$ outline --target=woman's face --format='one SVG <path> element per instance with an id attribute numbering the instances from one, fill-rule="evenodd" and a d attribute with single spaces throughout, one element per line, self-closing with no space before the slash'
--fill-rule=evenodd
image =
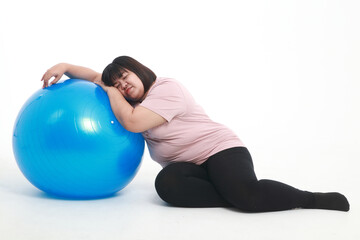
<path id="1" fill-rule="evenodd" d="M 122 94 L 125 98 L 129 100 L 134 102 L 138 102 L 142 100 L 144 96 L 144 87 L 142 82 L 138 76 L 134 73 L 128 70 L 126 70 L 122 75 L 122 77 L 117 79 L 115 82 L 114 87 L 116 87 Z"/>

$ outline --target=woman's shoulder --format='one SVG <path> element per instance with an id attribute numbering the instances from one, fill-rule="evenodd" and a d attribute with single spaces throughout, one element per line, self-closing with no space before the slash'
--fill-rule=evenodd
<path id="1" fill-rule="evenodd" d="M 156 79 L 156 83 L 161 84 L 179 84 L 179 81 L 174 78 L 166 77 L 157 77 Z"/>
<path id="2" fill-rule="evenodd" d="M 173 78 L 165 77 L 158 77 L 155 82 L 154 87 L 153 85 L 153 90 L 158 89 L 167 89 L 168 87 L 169 91 L 171 89 L 175 90 L 175 89 L 179 90 L 183 88 L 182 84 L 177 80 Z"/>
<path id="3" fill-rule="evenodd" d="M 153 86 L 150 88 L 149 93 L 148 93 L 146 98 L 149 99 L 157 98 L 168 99 L 168 98 L 175 99 L 179 99 L 183 100 L 188 95 L 186 90 L 179 81 L 173 78 L 163 77 L 158 77 L 155 82 Z"/>

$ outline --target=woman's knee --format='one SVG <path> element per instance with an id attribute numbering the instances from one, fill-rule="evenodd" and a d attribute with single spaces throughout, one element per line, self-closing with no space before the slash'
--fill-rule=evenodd
<path id="1" fill-rule="evenodd" d="M 160 198 L 167 202 L 166 200 L 168 193 L 171 188 L 170 186 L 173 181 L 171 178 L 175 177 L 171 174 L 171 170 L 169 171 L 168 167 L 165 168 L 163 168 L 158 174 L 155 180 L 155 188 Z"/>
<path id="2" fill-rule="evenodd" d="M 198 166 L 194 166 L 194 164 L 181 162 L 182 163 L 174 163 L 167 166 L 160 171 L 155 180 L 155 188 L 160 198 L 166 202 L 171 204 L 175 204 L 178 199 L 179 198 L 186 182 L 186 177 L 190 175 L 195 171 Z"/>
<path id="3" fill-rule="evenodd" d="M 256 189 L 258 184 L 256 183 L 258 182 L 251 182 L 253 183 L 249 183 L 238 185 L 236 189 L 232 189 L 231 191 L 227 192 L 223 192 L 222 196 L 230 203 L 235 207 L 242 211 L 247 212 L 255 212 L 259 211 L 259 201 L 261 197 Z"/>

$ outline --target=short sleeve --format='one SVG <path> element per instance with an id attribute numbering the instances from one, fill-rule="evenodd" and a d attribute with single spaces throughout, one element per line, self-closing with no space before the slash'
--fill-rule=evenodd
<path id="1" fill-rule="evenodd" d="M 182 114 L 186 112 L 186 102 L 181 88 L 175 80 L 170 79 L 164 80 L 163 78 L 160 82 L 155 83 L 153 87 L 150 89 L 148 94 L 141 104 L 138 106 L 142 106 L 158 114 L 164 118 L 169 122 L 175 117 Z"/>

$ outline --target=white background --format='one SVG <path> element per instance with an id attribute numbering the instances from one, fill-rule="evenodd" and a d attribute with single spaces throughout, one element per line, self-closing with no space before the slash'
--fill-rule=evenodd
<path id="1" fill-rule="evenodd" d="M 0 107 L 1 111 L 0 138 L 0 239 L 9 239 L 219 239 L 359 239 L 360 200 L 358 171 L 360 156 L 360 82 L 359 66 L 360 62 L 360 2 L 347 0 L 220 1 L 205 0 L 159 1 L 63 0 L 59 1 L 15 0 L 0 2 Z M 99 71 L 120 54 L 132 56 L 153 70 L 157 75 L 176 78 L 185 85 L 213 119 L 226 125 L 238 134 L 252 154 L 258 177 L 279 180 L 303 189 L 314 191 L 338 191 L 347 195 L 352 209 L 348 213 L 319 210 L 297 210 L 273 213 L 248 214 L 228 209 L 188 209 L 167 207 L 157 196 L 152 183 L 160 167 L 145 154 L 142 167 L 134 181 L 115 197 L 96 201 L 65 201 L 45 197 L 24 178 L 16 166 L 11 147 L 12 127 L 19 109 L 28 97 L 43 85 L 40 80 L 45 71 L 57 62 L 66 62 L 86 66 Z"/>

